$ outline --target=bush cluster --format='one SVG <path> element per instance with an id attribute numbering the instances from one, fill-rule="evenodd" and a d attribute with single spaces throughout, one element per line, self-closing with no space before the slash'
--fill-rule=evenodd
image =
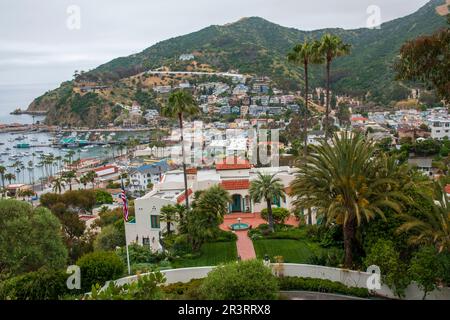
<path id="1" fill-rule="evenodd" d="M 346 295 L 365 298 L 371 296 L 367 288 L 348 287 L 341 283 L 328 280 L 320 279 L 307 278 L 297 277 L 278 277 L 278 283 L 280 290 L 289 291 L 297 290 L 304 291 L 309 291 L 325 293 L 333 293 Z"/>

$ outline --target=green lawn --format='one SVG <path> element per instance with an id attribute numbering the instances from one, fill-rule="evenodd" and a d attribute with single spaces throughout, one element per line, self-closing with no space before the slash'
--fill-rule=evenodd
<path id="1" fill-rule="evenodd" d="M 270 255 L 271 261 L 274 261 L 274 256 L 281 256 L 284 258 L 284 262 L 289 263 L 307 263 L 310 256 L 324 251 L 325 249 L 322 248 L 316 243 L 311 242 L 303 240 L 277 239 L 265 239 L 261 240 L 254 240 L 253 242 L 257 257 L 262 260 L 266 254 Z"/>
<path id="2" fill-rule="evenodd" d="M 188 267 L 209 266 L 214 266 L 223 263 L 237 260 L 237 253 L 236 244 L 233 240 L 233 242 L 226 242 L 206 243 L 202 246 L 201 251 L 201 256 L 190 259 L 186 259 L 178 260 L 172 263 L 173 267 L 178 268 Z"/>

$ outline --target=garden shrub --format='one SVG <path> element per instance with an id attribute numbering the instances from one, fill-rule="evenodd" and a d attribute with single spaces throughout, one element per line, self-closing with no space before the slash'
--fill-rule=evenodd
<path id="1" fill-rule="evenodd" d="M 288 210 L 284 208 L 272 208 L 272 214 L 273 220 L 275 224 L 284 224 L 285 221 L 289 218 L 290 214 L 289 210 Z M 266 221 L 268 221 L 268 212 L 267 208 L 266 208 L 261 211 L 261 218 L 265 220 Z"/>
<path id="2" fill-rule="evenodd" d="M 331 248 L 333 249 L 329 249 L 325 252 L 322 252 L 316 253 L 309 257 L 307 264 L 324 266 L 331 267 L 341 267 L 343 262 L 344 257 L 344 253 L 343 249 L 337 248 Z"/>
<path id="3" fill-rule="evenodd" d="M 377 265 L 380 269 L 382 282 L 389 286 L 398 297 L 403 297 L 405 289 L 409 285 L 410 281 L 409 277 L 407 275 L 407 266 L 401 261 L 399 253 L 392 241 L 379 239 L 371 248 L 364 260 L 365 266 L 368 267 L 372 265 Z"/>
<path id="4" fill-rule="evenodd" d="M 163 291 L 167 297 L 167 298 L 177 300 L 200 300 L 200 287 L 204 279 L 193 279 L 186 283 L 179 282 L 164 286 L 162 288 Z"/>
<path id="5" fill-rule="evenodd" d="M 431 246 L 427 246 L 419 249 L 413 256 L 410 262 L 408 273 L 412 280 L 418 284 L 419 288 L 423 290 L 424 294 L 423 299 L 425 299 L 427 294 L 435 289 L 436 289 L 437 285 L 444 277 L 445 268 L 441 263 L 442 261 L 437 252 L 436 248 Z"/>
<path id="6" fill-rule="evenodd" d="M 219 266 L 212 270 L 204 280 L 200 287 L 200 292 L 203 299 L 214 300 L 269 300 L 276 299 L 278 295 L 278 287 L 276 279 L 272 273 L 271 269 L 265 266 L 262 261 L 256 260 L 250 260 L 248 261 L 234 262 Z"/>
<path id="7" fill-rule="evenodd" d="M 95 192 L 95 196 L 97 205 L 107 204 L 111 204 L 113 203 L 113 199 L 112 195 L 108 192 L 104 190 L 98 189 L 96 189 Z"/>
<path id="8" fill-rule="evenodd" d="M 278 282 L 281 291 L 309 291 L 325 293 L 331 293 L 340 294 L 358 297 L 366 298 L 370 296 L 369 290 L 365 288 L 349 287 L 341 283 L 328 280 L 320 279 L 307 278 L 297 277 L 279 277 Z"/>
<path id="9" fill-rule="evenodd" d="M 0 300 L 56 300 L 68 294 L 73 292 L 67 288 L 66 282 L 69 275 L 61 270 L 53 270 L 42 268 L 42 269 L 11 278 L 7 280 L 0 282 Z"/>
<path id="10" fill-rule="evenodd" d="M 161 300 L 164 296 L 160 286 L 165 283 L 166 280 L 164 275 L 159 272 L 154 272 L 144 276 L 139 276 L 137 281 L 121 286 L 117 286 L 114 282 L 110 282 L 106 290 L 100 291 L 100 285 L 95 285 L 92 290 L 92 294 L 86 297 L 91 300 Z"/>
<path id="11" fill-rule="evenodd" d="M 229 242 L 236 241 L 237 239 L 237 237 L 235 233 L 218 229 L 216 232 L 216 234 L 213 241 L 211 242 Z"/>
<path id="12" fill-rule="evenodd" d="M 84 291 L 88 291 L 91 290 L 92 286 L 97 284 L 102 285 L 107 281 L 117 279 L 123 275 L 125 265 L 118 255 L 114 252 L 102 251 L 97 251 L 83 256 L 77 261 L 77 265 L 81 268 L 81 286 Z"/>

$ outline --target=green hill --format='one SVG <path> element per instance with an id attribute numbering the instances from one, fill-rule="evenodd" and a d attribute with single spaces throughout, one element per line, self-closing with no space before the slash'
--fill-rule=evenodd
<path id="1" fill-rule="evenodd" d="M 143 71 L 165 66 L 172 70 L 186 70 L 187 63 L 179 61 L 178 57 L 185 53 L 194 53 L 196 62 L 206 64 L 219 71 L 237 70 L 241 73 L 269 76 L 279 88 L 289 90 L 297 89 L 302 83 L 302 69 L 290 65 L 286 60 L 286 53 L 297 43 L 307 37 L 312 39 L 317 38 L 328 32 L 340 35 L 344 40 L 352 45 L 352 52 L 349 56 L 336 60 L 333 69 L 332 87 L 336 92 L 347 93 L 357 96 L 365 96 L 369 93 L 372 101 L 382 104 L 386 104 L 395 99 L 398 86 L 395 82 L 392 64 L 400 48 L 404 42 L 424 34 L 429 34 L 446 25 L 446 19 L 436 13 L 435 7 L 443 4 L 445 0 L 432 0 L 415 13 L 383 24 L 380 29 L 367 29 L 363 28 L 354 30 L 334 29 L 326 29 L 307 32 L 281 26 L 257 17 L 244 18 L 234 23 L 221 26 L 214 25 L 193 33 L 160 42 L 139 53 L 126 57 L 117 58 L 83 75 L 84 79 L 115 85 L 120 80 L 137 74 Z M 30 109 L 49 109 L 50 121 L 57 118 L 58 110 L 71 111 L 66 105 L 73 102 L 70 92 L 71 81 L 57 89 L 44 95 L 30 105 Z M 322 67 L 314 67 L 312 71 L 312 85 L 323 85 L 323 73 Z M 108 101 L 101 101 L 105 106 Z"/>

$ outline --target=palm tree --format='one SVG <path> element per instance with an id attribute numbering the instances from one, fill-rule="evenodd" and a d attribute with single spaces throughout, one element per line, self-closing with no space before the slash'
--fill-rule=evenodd
<path id="1" fill-rule="evenodd" d="M 54 178 L 52 185 L 53 183 L 52 189 L 54 192 L 58 192 L 60 195 L 62 192 L 62 191 L 65 187 L 65 183 L 63 179 L 64 178 Z"/>
<path id="2" fill-rule="evenodd" d="M 324 217 L 328 225 L 333 224 L 341 225 L 343 229 L 344 239 L 345 259 L 344 263 L 346 267 L 351 267 L 353 263 L 353 245 L 356 229 L 365 221 L 371 221 L 377 214 L 384 218 L 382 209 L 390 208 L 397 212 L 401 211 L 401 203 L 407 200 L 399 190 L 399 182 L 392 177 L 390 172 L 382 167 L 385 162 L 379 160 L 374 144 L 370 141 L 365 141 L 363 135 L 347 132 L 343 132 L 341 136 L 334 134 L 331 144 L 324 140 L 319 146 L 312 146 L 311 151 L 307 159 L 307 165 L 300 165 L 295 178 L 291 184 L 291 194 L 294 198 L 293 205 L 299 209 L 316 207 L 318 216 Z"/>
<path id="3" fill-rule="evenodd" d="M 97 175 L 96 175 L 95 171 L 89 171 L 89 172 L 85 174 L 85 177 L 87 181 L 88 182 L 92 183 L 93 189 L 95 189 L 95 179 Z"/>
<path id="4" fill-rule="evenodd" d="M 79 182 L 79 181 L 76 177 L 76 172 L 72 170 L 67 172 L 66 171 L 63 175 L 63 179 L 64 177 L 65 182 L 69 184 L 69 190 L 72 191 L 72 184 L 75 180 L 75 182 Z"/>
<path id="5" fill-rule="evenodd" d="M 15 174 L 10 173 L 6 173 L 4 176 L 6 180 L 7 180 L 10 185 L 11 183 L 11 182 L 16 180 L 16 178 Z"/>
<path id="6" fill-rule="evenodd" d="M 2 188 L 5 188 L 5 179 L 6 167 L 0 165 L 0 173 L 2 184 Z"/>
<path id="7" fill-rule="evenodd" d="M 326 90 L 326 112 L 325 133 L 327 138 L 329 135 L 329 123 L 330 101 L 330 90 L 331 66 L 332 62 L 335 58 L 350 54 L 351 45 L 344 43 L 342 39 L 338 36 L 330 34 L 326 34 L 321 38 L 318 50 L 319 54 L 321 54 L 326 62 L 326 73 L 327 77 Z"/>
<path id="8" fill-rule="evenodd" d="M 305 113 L 304 122 L 304 155 L 306 158 L 307 152 L 307 136 L 309 104 L 309 78 L 308 67 L 311 63 L 314 64 L 323 63 L 322 58 L 323 59 L 318 50 L 319 46 L 319 42 L 310 42 L 305 39 L 303 43 L 296 45 L 288 55 L 287 57 L 289 62 L 291 62 L 297 65 L 302 65 L 304 69 L 305 86 L 304 89 Z"/>
<path id="9" fill-rule="evenodd" d="M 79 180 L 81 184 L 83 184 L 85 189 L 86 189 L 88 182 L 89 182 L 86 176 L 87 175 L 82 175 L 84 176 L 81 176 Z"/>
<path id="10" fill-rule="evenodd" d="M 436 247 L 439 252 L 445 251 L 450 252 L 450 202 L 444 190 L 445 185 L 439 182 L 435 182 L 434 189 L 434 198 L 438 201 L 433 204 L 432 210 L 422 210 L 423 215 L 419 218 L 406 214 L 401 215 L 406 222 L 398 228 L 397 233 L 402 233 L 406 232 L 411 233 L 409 240 L 410 243 L 415 245 L 420 244 L 427 244 L 436 246 Z M 422 196 L 426 199 L 430 199 L 429 194 L 424 193 Z"/>
<path id="11" fill-rule="evenodd" d="M 264 174 L 258 171 L 257 179 L 251 182 L 249 190 L 250 196 L 253 201 L 258 203 L 265 199 L 267 204 L 268 216 L 269 228 L 272 233 L 274 230 L 274 225 L 272 211 L 272 204 L 275 199 L 285 199 L 285 193 L 283 184 L 281 183 L 281 179 L 274 177 L 277 175 Z"/>
<path id="12" fill-rule="evenodd" d="M 171 229 L 171 225 L 176 222 L 178 221 L 177 214 L 177 209 L 175 206 L 171 205 L 166 205 L 161 208 L 160 213 L 160 220 L 161 222 L 165 222 L 167 226 L 167 234 L 170 235 L 172 231 Z"/>
<path id="13" fill-rule="evenodd" d="M 186 168 L 186 163 L 184 146 L 183 125 L 183 117 L 198 114 L 200 111 L 195 100 L 191 94 L 187 91 L 181 90 L 176 90 L 169 95 L 168 102 L 162 109 L 162 114 L 167 117 L 178 119 L 180 128 L 181 138 L 182 157 L 184 178 L 185 194 L 188 195 L 188 190 Z M 185 198 L 186 207 L 189 211 L 189 200 L 187 195 Z"/>

